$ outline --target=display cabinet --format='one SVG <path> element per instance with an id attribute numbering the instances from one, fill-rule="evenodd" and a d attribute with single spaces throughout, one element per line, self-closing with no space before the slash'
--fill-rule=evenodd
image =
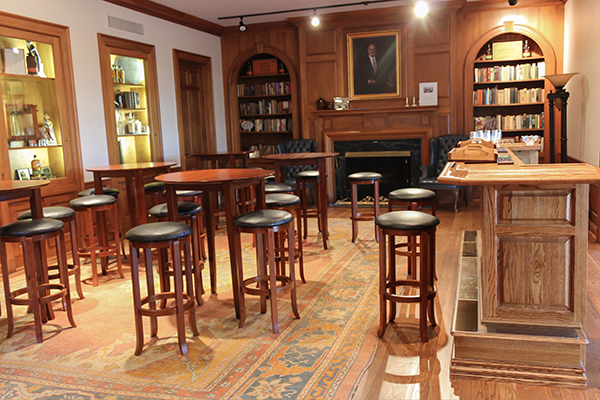
<path id="1" fill-rule="evenodd" d="M 159 107 L 156 72 L 155 52 L 153 46 L 105 35 L 98 34 L 99 43 L 106 126 L 110 164 L 125 164 L 141 162 L 163 161 L 162 138 L 160 131 Z"/>

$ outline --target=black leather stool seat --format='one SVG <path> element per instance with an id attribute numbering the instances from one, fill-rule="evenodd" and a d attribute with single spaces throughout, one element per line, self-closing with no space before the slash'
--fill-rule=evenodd
<path id="1" fill-rule="evenodd" d="M 2 226 L 0 229 L 0 236 L 14 237 L 23 236 L 29 236 L 40 235 L 53 232 L 60 230 L 64 227 L 64 223 L 62 221 L 48 218 L 40 218 L 42 219 L 16 221 Z"/>
<path id="2" fill-rule="evenodd" d="M 278 226 L 287 224 L 293 220 L 292 214 L 286 211 L 280 210 L 259 210 L 240 215 L 234 219 L 234 223 L 235 225 L 246 228 L 265 228 Z"/>
<path id="3" fill-rule="evenodd" d="M 418 211 L 411 211 L 408 210 L 404 211 L 394 211 L 383 214 L 376 218 L 375 224 L 383 229 L 402 230 L 426 230 L 439 225 L 440 221 L 438 218 L 432 215 Z"/>
<path id="4" fill-rule="evenodd" d="M 378 173 L 374 172 L 357 172 L 349 175 L 348 174 L 348 179 L 351 180 L 356 180 L 361 181 L 365 180 L 382 179 L 382 175 Z"/>
<path id="5" fill-rule="evenodd" d="M 168 241 L 180 239 L 192 233 L 192 228 L 188 225 L 184 223 L 169 221 L 163 222 L 155 222 L 139 225 L 129 230 L 124 236 L 131 242 L 153 242 Z"/>
<path id="6" fill-rule="evenodd" d="M 43 207 L 43 218 L 58 219 L 68 218 L 75 215 L 75 211 L 68 207 L 58 206 L 53 207 Z M 18 215 L 17 218 L 18 220 L 31 219 L 31 209 Z"/>
<path id="7" fill-rule="evenodd" d="M 202 195 L 203 193 L 203 191 L 199 190 L 176 190 L 176 195 L 180 197 L 197 196 Z M 166 195 L 166 190 L 162 193 Z"/>
<path id="8" fill-rule="evenodd" d="M 70 207 L 76 207 L 74 208 L 85 207 L 89 207 L 109 205 L 114 203 L 117 201 L 116 197 L 109 195 L 91 195 L 87 196 L 74 199 L 69 202 Z"/>
<path id="9" fill-rule="evenodd" d="M 165 183 L 163 182 L 149 182 L 151 183 L 144 184 L 144 191 L 147 192 L 156 192 L 161 191 L 165 189 Z"/>
<path id="10" fill-rule="evenodd" d="M 283 193 L 294 192 L 295 190 L 295 186 L 290 184 L 284 183 L 266 183 L 265 186 L 265 193 L 269 194 L 270 193 Z"/>
<path id="11" fill-rule="evenodd" d="M 187 202 L 180 201 L 178 204 L 178 214 L 181 216 L 189 215 L 198 213 L 202 211 L 202 207 L 198 204 L 193 202 Z M 167 203 L 163 203 L 155 206 L 150 209 L 149 212 L 150 215 L 157 218 L 164 218 L 168 217 L 168 207 Z"/>
<path id="12" fill-rule="evenodd" d="M 405 201 L 410 201 L 431 200 L 436 198 L 436 193 L 432 190 L 421 188 L 404 188 L 395 190 L 389 193 L 388 199 L 392 200 Z"/>
<path id="13" fill-rule="evenodd" d="M 104 195 L 108 195 L 116 197 L 118 197 L 119 193 L 120 193 L 118 189 L 105 187 L 103 189 L 103 193 Z M 80 192 L 78 194 L 79 197 L 83 197 L 93 195 L 95 195 L 95 190 L 96 189 L 92 188 L 91 189 L 87 189 Z"/>
<path id="14" fill-rule="evenodd" d="M 307 171 L 302 171 L 296 174 L 294 178 L 309 179 L 313 179 L 318 180 L 319 176 L 319 171 L 317 170 L 305 170 Z"/>
<path id="15" fill-rule="evenodd" d="M 282 193 L 276 193 L 272 194 L 267 194 L 265 197 L 266 207 L 282 207 L 291 206 L 297 204 L 299 204 L 301 200 L 299 196 L 290 194 Z"/>

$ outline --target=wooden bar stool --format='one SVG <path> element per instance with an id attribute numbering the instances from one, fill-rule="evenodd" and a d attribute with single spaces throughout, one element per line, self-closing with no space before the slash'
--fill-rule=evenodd
<path id="1" fill-rule="evenodd" d="M 71 247 L 73 263 L 67 265 L 68 269 L 68 276 L 74 276 L 76 290 L 80 299 L 84 299 L 84 297 L 81 285 L 80 272 L 80 262 L 78 254 L 77 235 L 77 231 L 75 221 L 75 211 L 68 207 L 57 206 L 53 207 L 43 207 L 43 217 L 62 221 L 67 226 L 68 224 L 70 231 Z M 59 279 L 59 264 L 47 267 L 48 271 L 58 271 L 48 275 L 48 280 Z M 31 209 L 22 213 L 17 216 L 17 220 L 24 220 L 31 219 Z"/>
<path id="2" fill-rule="evenodd" d="M 265 184 L 265 194 L 286 193 L 291 194 L 295 192 L 296 190 L 295 186 L 290 184 L 284 183 L 280 183 L 270 182 Z"/>
<path id="3" fill-rule="evenodd" d="M 295 218 L 296 222 L 296 238 L 295 238 L 297 246 L 294 251 L 295 259 L 298 260 L 300 275 L 302 282 L 306 284 L 304 273 L 302 235 L 301 206 L 301 199 L 296 195 L 281 193 L 275 194 L 267 194 L 265 197 L 265 203 L 267 208 L 284 210 L 296 214 Z M 284 239 L 284 235 L 278 235 L 281 236 L 279 249 L 283 248 L 282 242 Z"/>
<path id="4" fill-rule="evenodd" d="M 204 292 L 201 272 L 204 268 L 204 263 L 201 259 L 201 255 L 200 246 L 201 246 L 200 237 L 203 230 L 202 213 L 202 208 L 198 203 L 190 202 L 178 201 L 178 214 L 181 220 L 187 221 L 192 229 L 192 274 L 194 278 L 196 298 L 198 305 L 203 305 L 202 295 Z M 166 202 L 152 207 L 149 211 L 150 216 L 160 221 L 164 221 L 168 220 L 168 206 Z M 173 275 L 173 271 L 167 265 L 167 269 L 161 271 L 163 280 L 161 290 L 166 291 L 170 291 L 170 281 L 169 277 Z"/>
<path id="5" fill-rule="evenodd" d="M 427 207 L 431 208 L 431 214 L 435 216 L 436 214 L 436 193 L 432 190 L 421 188 L 403 188 L 392 191 L 388 195 L 388 212 L 393 211 L 393 206 L 400 206 L 405 207 L 409 210 L 420 211 L 422 207 Z"/>
<path id="6" fill-rule="evenodd" d="M 87 233 L 88 242 L 88 247 L 83 246 L 79 247 L 78 256 L 91 259 L 93 285 L 95 288 L 98 284 L 97 263 L 98 256 L 101 260 L 102 275 L 107 275 L 108 257 L 115 254 L 117 261 L 118 274 L 122 278 L 124 278 L 121 259 L 121 252 L 119 249 L 119 220 L 116 201 L 115 197 L 108 195 L 88 195 L 90 196 L 80 197 L 70 201 L 68 205 L 83 217 Z M 108 239 L 108 233 L 105 226 L 98 226 L 98 244 L 95 243 L 93 212 L 106 212 L 108 218 L 111 222 L 113 227 L 115 240 L 115 245 L 110 245 Z"/>
<path id="7" fill-rule="evenodd" d="M 308 218 L 310 217 L 318 219 L 318 228 L 321 233 L 325 235 L 323 231 L 321 203 L 319 199 L 321 195 L 327 195 L 324 193 L 320 193 L 319 188 L 319 171 L 315 170 L 308 170 L 297 173 L 295 176 L 296 182 L 296 193 L 301 199 L 304 239 L 307 239 L 308 227 Z M 308 191 L 310 185 L 316 193 L 316 196 L 314 196 L 315 204 L 313 208 L 308 208 L 307 203 Z M 323 244 L 325 248 L 326 245 L 326 241 L 324 237 Z"/>
<path id="8" fill-rule="evenodd" d="M 432 239 L 435 235 L 436 227 L 440 222 L 438 218 L 429 214 L 418 211 L 394 211 L 378 216 L 375 223 L 381 231 L 382 235 L 379 245 L 380 282 L 379 286 L 380 304 L 380 324 L 378 332 L 379 337 L 383 337 L 387 323 L 393 321 L 396 315 L 396 303 L 420 303 L 420 334 L 423 342 L 428 342 L 427 321 L 427 314 L 432 326 L 436 326 L 433 300 L 436 295 L 436 288 L 434 282 L 434 272 L 435 268 L 432 256 L 435 252 L 435 248 L 432 244 Z M 405 236 L 409 238 L 415 238 L 401 255 L 413 259 L 413 265 L 417 265 L 416 261 L 419 260 L 419 269 L 415 268 L 413 273 L 408 273 L 405 279 L 397 279 L 396 274 L 396 261 L 395 236 Z M 391 302 L 390 307 L 389 320 L 386 316 L 387 301 Z M 419 295 L 413 295 L 410 290 L 414 288 L 418 289 Z M 386 248 L 386 235 L 390 243 Z M 396 293 L 399 288 L 401 293 Z M 420 241 L 415 240 L 419 237 Z"/>
<path id="9" fill-rule="evenodd" d="M 168 222 L 156 222 L 139 225 L 129 230 L 125 235 L 130 243 L 131 264 L 136 336 L 136 344 L 135 355 L 141 355 L 144 342 L 142 316 L 150 316 L 151 330 L 151 337 L 157 337 L 158 330 L 157 317 L 171 315 L 176 315 L 176 323 L 179 347 L 182 354 L 187 354 L 188 350 L 185 335 L 185 311 L 189 313 L 189 321 L 194 337 L 199 335 L 196 324 L 195 311 L 195 304 L 191 274 L 190 240 L 192 228 L 185 223 L 166 221 Z M 154 285 L 152 254 L 152 249 L 158 249 L 159 271 L 164 271 L 169 267 L 164 263 L 168 260 L 169 250 L 172 258 L 171 263 L 173 267 L 174 281 L 174 290 L 164 291 L 156 293 Z M 142 297 L 141 292 L 138 261 L 140 249 L 144 249 L 147 295 Z M 167 300 L 174 300 L 174 304 L 170 306 L 166 305 Z M 156 307 L 159 301 L 164 303 L 164 307 Z M 182 249 L 184 254 L 184 267 L 182 267 Z M 185 293 L 183 276 L 185 273 Z"/>
<path id="10" fill-rule="evenodd" d="M 76 327 L 72 312 L 66 256 L 66 249 L 63 229 L 64 225 L 63 221 L 46 218 L 17 221 L 0 227 L 0 256 L 7 314 L 7 339 L 12 336 L 14 329 L 14 319 L 11 305 L 26 305 L 33 312 L 36 343 L 43 343 L 42 327 L 43 313 L 42 308 L 57 299 L 61 299 L 63 310 L 66 310 L 69 322 L 72 327 Z M 47 276 L 39 276 L 46 273 L 38 270 L 34 249 L 35 243 L 44 241 L 55 238 L 60 283 L 47 283 Z M 23 250 L 24 267 L 26 276 L 26 287 L 12 291 L 10 285 L 8 263 L 5 243 L 20 243 Z M 18 297 L 24 294 L 28 295 L 26 299 Z"/>
<path id="11" fill-rule="evenodd" d="M 154 205 L 162 203 L 164 200 L 162 199 L 163 193 L 165 190 L 165 184 L 162 182 L 158 182 L 154 181 L 156 182 L 151 182 L 144 184 L 144 191 L 146 196 L 152 198 L 152 202 L 150 204 Z"/>
<path id="12" fill-rule="evenodd" d="M 348 178 L 351 188 L 351 206 L 352 210 L 351 214 L 352 228 L 352 243 L 354 243 L 358 235 L 358 221 L 374 221 L 379 215 L 380 210 L 379 203 L 379 184 L 382 178 L 381 174 L 374 172 L 358 172 L 349 175 Z M 358 213 L 358 185 L 369 185 L 367 184 L 373 185 L 373 192 L 374 204 L 373 211 Z M 379 241 L 378 229 L 374 225 L 376 241 Z"/>
<path id="13" fill-rule="evenodd" d="M 292 311 L 296 319 L 300 318 L 297 308 L 296 299 L 295 268 L 290 260 L 294 260 L 294 231 L 292 214 L 286 211 L 269 209 L 246 213 L 235 218 L 234 223 L 236 227 L 235 234 L 247 233 L 255 234 L 257 242 L 256 248 L 257 254 L 257 275 L 247 279 L 243 280 L 243 267 L 240 262 L 238 269 L 241 284 L 240 297 L 240 319 L 239 328 L 243 327 L 245 322 L 245 303 L 244 294 L 248 294 L 260 296 L 260 313 L 266 313 L 266 299 L 269 298 L 271 305 L 271 314 L 273 333 L 279 333 L 279 324 L 277 302 L 277 295 L 290 291 Z M 275 258 L 276 247 L 274 238 L 275 232 L 287 232 L 288 244 L 286 248 L 288 255 L 287 260 L 290 261 L 289 275 L 284 275 L 286 270 L 283 266 L 277 274 Z M 279 249 L 281 253 L 285 249 Z M 284 263 L 285 258 L 281 257 Z"/>

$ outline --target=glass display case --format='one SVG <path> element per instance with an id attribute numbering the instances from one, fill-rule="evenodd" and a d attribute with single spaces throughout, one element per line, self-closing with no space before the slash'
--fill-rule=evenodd
<path id="1" fill-rule="evenodd" d="M 53 44 L 42 41 L 30 41 L 20 38 L 0 36 L 0 46 L 2 50 L 4 63 L 0 77 L 0 92 L 1 92 L 9 163 L 12 179 L 45 179 L 62 178 L 66 176 L 65 165 L 64 139 L 59 102 L 54 61 L 54 51 Z M 32 173 L 31 168 L 33 159 L 39 160 L 43 173 Z"/>

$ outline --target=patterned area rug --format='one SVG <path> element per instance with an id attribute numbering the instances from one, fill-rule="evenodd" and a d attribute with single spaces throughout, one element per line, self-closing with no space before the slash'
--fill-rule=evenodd
<path id="1" fill-rule="evenodd" d="M 65 314 L 56 303 L 56 319 L 44 325 L 44 343 L 36 344 L 31 315 L 26 314 L 25 307 L 15 307 L 16 323 L 14 336 L 7 340 L 5 312 L 0 319 L 0 399 L 257 399 L 345 399 L 350 397 L 360 377 L 368 366 L 377 347 L 378 285 L 378 247 L 374 239 L 372 223 L 360 222 L 359 240 L 351 244 L 350 220 L 330 219 L 330 249 L 324 250 L 314 219 L 310 221 L 308 240 L 304 242 L 306 284 L 298 283 L 298 304 L 301 320 L 293 319 L 288 294 L 278 298 L 281 334 L 272 334 L 270 311 L 260 315 L 257 297 L 247 296 L 247 323 L 240 330 L 233 308 L 228 251 L 218 253 L 218 295 L 204 295 L 205 304 L 196 309 L 197 324 L 201 336 L 195 337 L 187 330 L 189 353 L 183 357 L 178 350 L 174 317 L 163 317 L 158 320 L 158 339 L 149 338 L 149 318 L 144 318 L 144 351 L 139 357 L 134 355 L 135 337 L 129 268 L 125 264 L 126 280 L 119 279 L 115 268 L 110 268 L 97 287 L 91 286 L 91 280 L 84 280 L 85 299 L 80 300 L 74 290 L 72 297 L 76 328 L 70 328 Z M 249 235 L 243 237 L 243 252 L 246 277 L 255 271 L 255 253 Z M 226 249 L 226 236 L 221 228 L 217 240 L 220 248 Z M 82 277 L 91 277 L 90 267 L 83 267 Z M 207 268 L 204 274 L 205 289 L 209 287 Z M 20 274 L 11 278 L 16 283 Z"/>

